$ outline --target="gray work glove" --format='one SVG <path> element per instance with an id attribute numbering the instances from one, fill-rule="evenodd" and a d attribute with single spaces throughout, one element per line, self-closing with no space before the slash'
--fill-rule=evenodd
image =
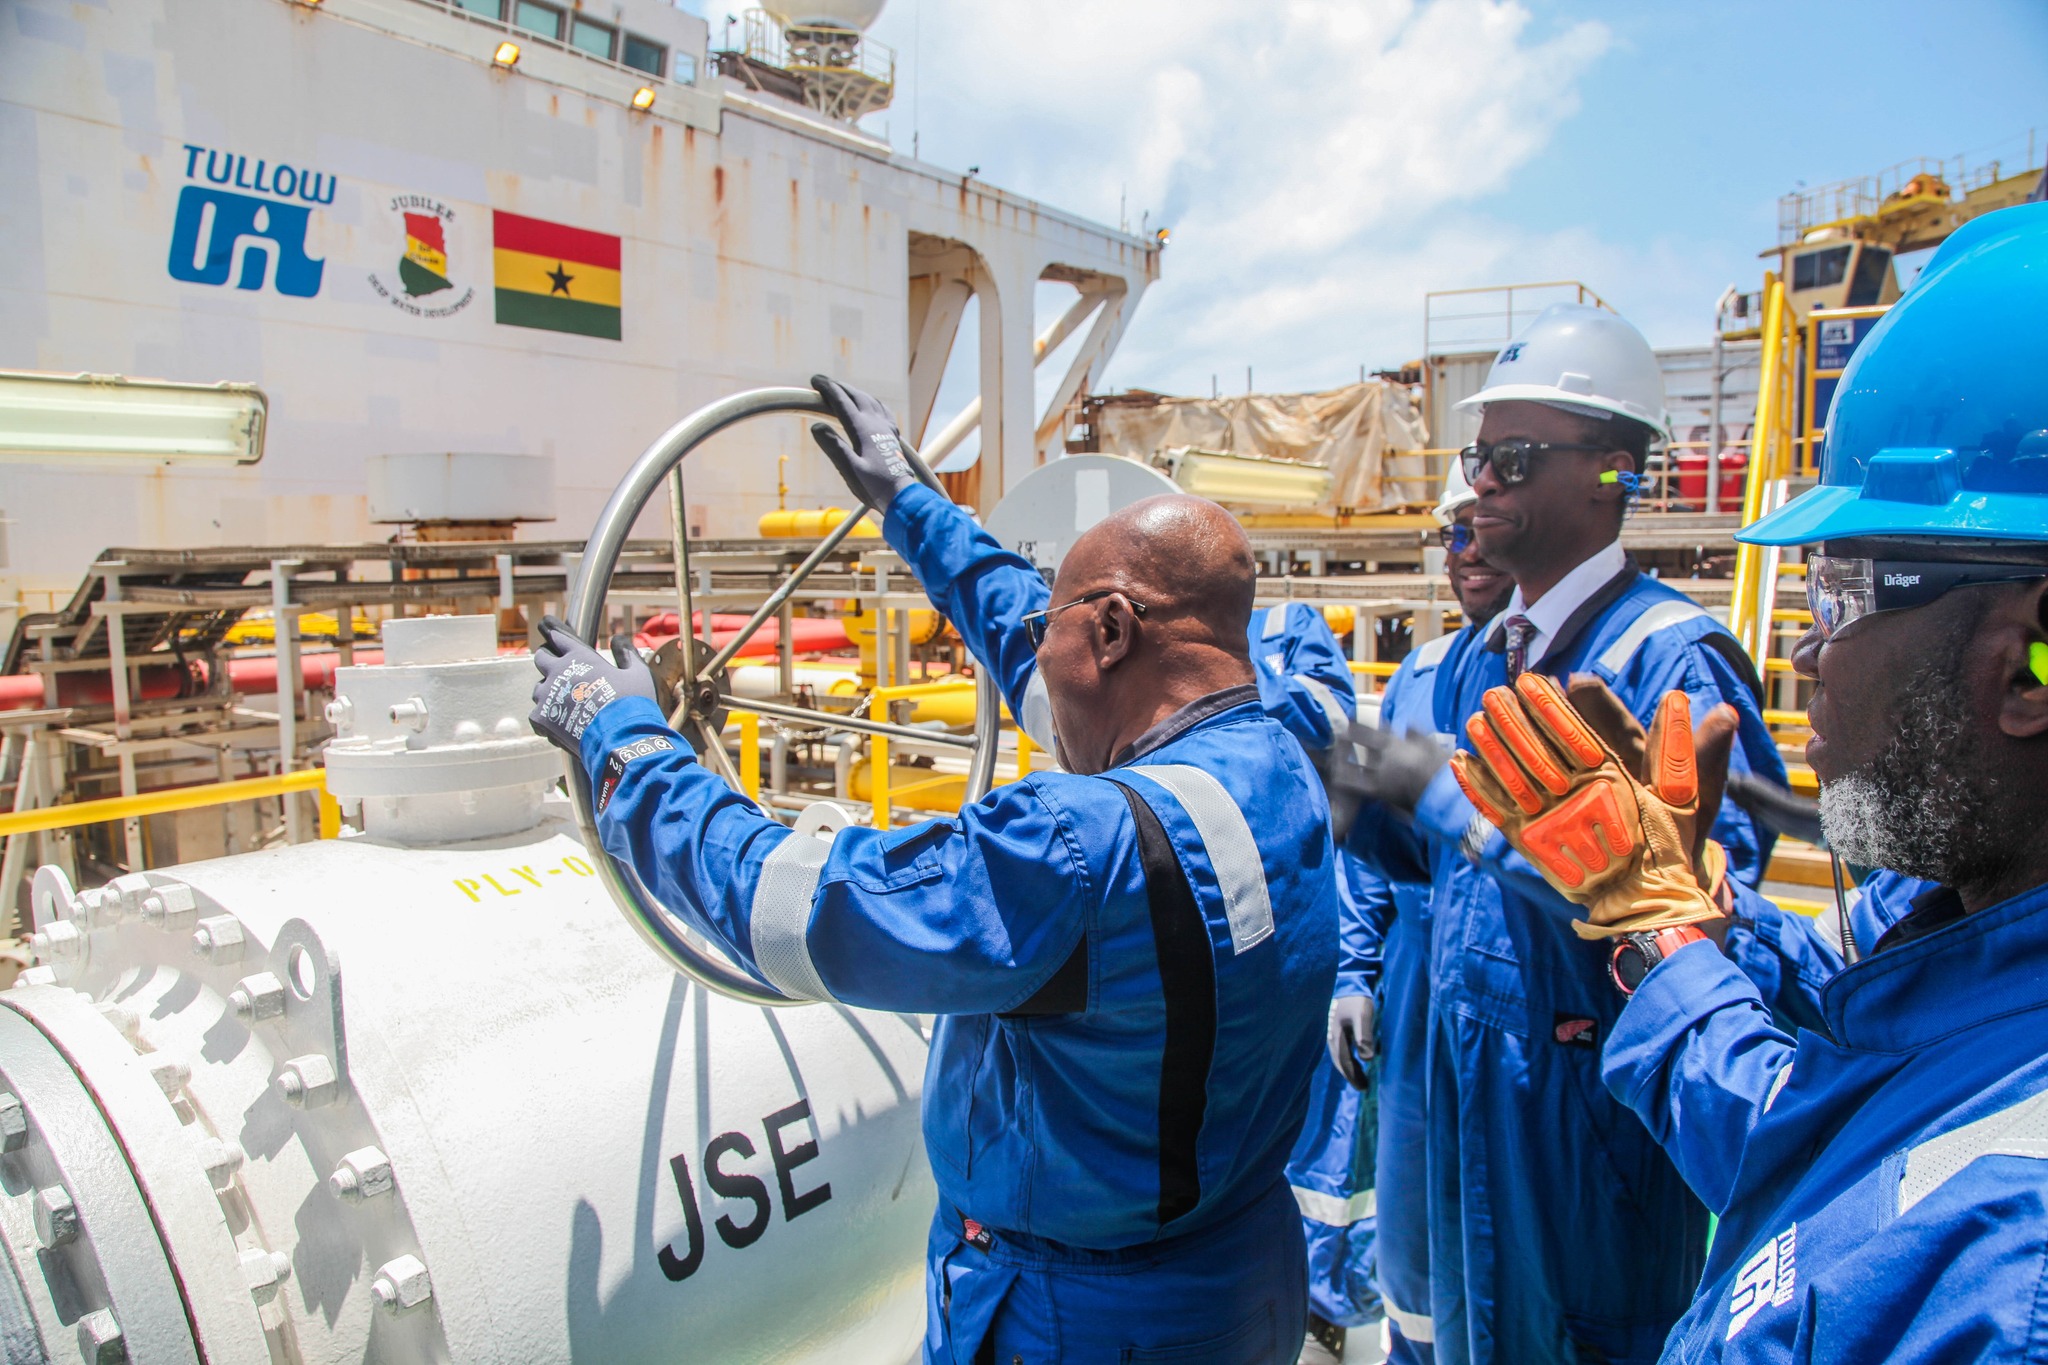
<path id="1" fill-rule="evenodd" d="M 1329 749 L 1315 753 L 1331 806 L 1333 835 L 1341 843 L 1363 802 L 1378 801 L 1404 820 L 1411 822 L 1429 782 L 1448 764 L 1449 753 L 1432 737 L 1390 731 L 1354 721 Z"/>
<path id="2" fill-rule="evenodd" d="M 1332 1062 L 1348 1084 L 1355 1089 L 1364 1090 L 1369 1084 L 1365 1066 L 1376 1057 L 1376 1006 L 1370 994 L 1334 997 L 1329 1013 L 1327 1028 L 1327 1045 Z"/>
<path id="3" fill-rule="evenodd" d="M 846 433 L 827 423 L 814 423 L 811 429 L 814 438 L 858 500 L 884 515 L 897 493 L 919 481 L 919 474 L 906 455 L 899 430 L 887 409 L 877 398 L 861 390 L 842 385 L 822 375 L 814 375 L 810 383 Z"/>
<path id="4" fill-rule="evenodd" d="M 538 626 L 545 642 L 535 651 L 534 662 L 542 677 L 532 693 L 536 705 L 529 719 L 533 730 L 580 759 L 580 738 L 601 708 L 624 697 L 639 696 L 660 704 L 654 674 L 624 635 L 614 637 L 610 660 L 574 635 L 561 621 L 552 616 L 544 616 Z"/>

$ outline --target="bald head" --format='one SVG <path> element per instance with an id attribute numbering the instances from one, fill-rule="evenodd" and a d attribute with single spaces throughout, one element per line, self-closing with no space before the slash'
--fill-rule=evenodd
<path id="1" fill-rule="evenodd" d="M 1100 522 L 1076 540 L 1061 565 L 1052 593 L 1053 612 L 1039 658 L 1060 739 L 1062 761 L 1072 771 L 1091 773 L 1107 769 L 1121 749 L 1174 710 L 1214 691 L 1254 682 L 1247 639 L 1257 572 L 1248 539 L 1235 519 L 1212 501 L 1171 493 L 1135 503 Z"/>
<path id="2" fill-rule="evenodd" d="M 1063 561 L 1054 590 L 1054 601 L 1064 601 L 1103 588 L 1116 588 L 1149 607 L 1148 624 L 1181 624 L 1243 653 L 1254 599 L 1256 568 L 1248 538 L 1235 518 L 1214 502 L 1184 494 L 1164 494 L 1138 501 L 1108 517 L 1078 538 Z"/>

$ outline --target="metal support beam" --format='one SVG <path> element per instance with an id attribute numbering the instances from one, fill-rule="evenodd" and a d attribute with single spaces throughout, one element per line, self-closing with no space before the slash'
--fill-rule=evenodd
<path id="1" fill-rule="evenodd" d="M 1058 348 L 1099 305 L 1103 297 L 1100 293 L 1083 293 L 1033 342 L 1033 371 L 1050 353 Z M 981 425 L 982 399 L 978 394 L 927 444 L 920 446 L 920 452 L 929 463 L 936 464 L 957 448 L 966 437 Z"/>
<path id="2" fill-rule="evenodd" d="M 1067 410 L 1077 397 L 1091 388 L 1119 342 L 1130 313 L 1130 296 L 1124 288 L 1114 286 L 1101 294 L 1100 311 L 1040 418 L 1034 437 L 1040 463 L 1059 456 L 1068 429 Z"/>

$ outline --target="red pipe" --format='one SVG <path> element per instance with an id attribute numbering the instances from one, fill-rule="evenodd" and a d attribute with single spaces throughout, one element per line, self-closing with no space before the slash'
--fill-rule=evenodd
<path id="1" fill-rule="evenodd" d="M 176 665 L 154 664 L 140 668 L 131 699 L 138 702 L 168 699 L 203 691 L 207 683 L 204 665 L 196 662 L 183 672 Z M 57 699 L 58 706 L 110 705 L 113 701 L 111 677 L 98 671 L 58 674 Z M 244 695 L 267 695 L 276 693 L 278 670 L 274 655 L 230 660 L 227 668 L 232 689 Z M 43 678 L 32 674 L 0 675 L 0 711 L 40 708 L 44 703 Z M 302 654 L 300 660 L 302 684 L 306 690 L 332 690 L 340 656 L 336 651 Z M 382 649 L 358 649 L 353 657 L 357 666 L 382 663 Z"/>
<path id="2" fill-rule="evenodd" d="M 133 702 L 162 700 L 203 691 L 208 683 L 204 664 L 195 661 L 183 669 L 171 664 L 150 664 L 137 670 L 137 685 L 130 694 Z M 853 647 L 842 621 L 795 617 L 792 632 L 793 651 L 800 654 L 831 653 Z M 111 679 L 104 671 L 58 674 L 57 706 L 108 706 L 113 702 Z M 231 659 L 227 666 L 232 690 L 244 695 L 269 695 L 277 692 L 277 660 L 273 655 Z M 0 711 L 36 709 L 44 705 L 43 679 L 35 674 L 0 675 Z M 307 690 L 333 690 L 339 653 L 323 651 L 300 654 L 302 686 Z M 650 650 L 675 637 L 679 615 L 671 611 L 648 619 L 634 639 L 639 647 Z M 771 617 L 737 653 L 743 659 L 773 656 L 779 641 L 779 622 Z M 738 614 L 713 614 L 710 619 L 712 645 L 720 648 L 749 618 Z M 358 648 L 353 655 L 358 666 L 381 664 L 384 655 L 380 648 Z M 703 613 L 697 613 L 697 623 L 702 631 Z M 504 652 L 525 652 L 522 646 Z"/>
<path id="3" fill-rule="evenodd" d="M 799 654 L 832 652 L 853 647 L 843 621 L 799 617 L 793 619 L 791 638 L 794 652 Z M 679 614 L 666 611 L 643 622 L 635 638 L 636 645 L 650 650 L 678 635 Z M 779 620 L 770 617 L 750 640 L 737 651 L 737 657 L 754 658 L 774 655 L 779 643 Z M 743 615 L 713 613 L 710 618 L 710 640 L 715 649 L 734 637 L 749 618 Z M 699 634 L 703 632 L 704 613 L 694 615 Z"/>

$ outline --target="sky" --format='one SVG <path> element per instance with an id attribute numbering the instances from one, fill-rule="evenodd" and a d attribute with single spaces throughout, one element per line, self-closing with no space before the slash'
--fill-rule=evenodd
<path id="1" fill-rule="evenodd" d="M 1661 346 L 1704 343 L 1723 287 L 1758 288 L 1781 194 L 1928 156 L 2025 163 L 2031 126 L 2037 165 L 2048 145 L 2048 5 L 2039 0 L 1715 0 L 1710 5 L 1586 0 L 890 0 L 869 35 L 898 51 L 896 102 L 864 125 L 927 162 L 1099 220 L 1171 229 L 1160 280 L 1143 297 L 1105 383 L 1178 393 L 1243 392 L 1248 365 L 1261 392 L 1327 389 L 1420 355 L 1425 291 L 1543 279 L 1581 279 Z M 941 419 L 973 386 L 958 355 L 938 408 Z M 1042 288 L 1041 320 L 1059 307 L 1060 289 Z M 715 34 L 726 7 L 700 0 Z"/>

